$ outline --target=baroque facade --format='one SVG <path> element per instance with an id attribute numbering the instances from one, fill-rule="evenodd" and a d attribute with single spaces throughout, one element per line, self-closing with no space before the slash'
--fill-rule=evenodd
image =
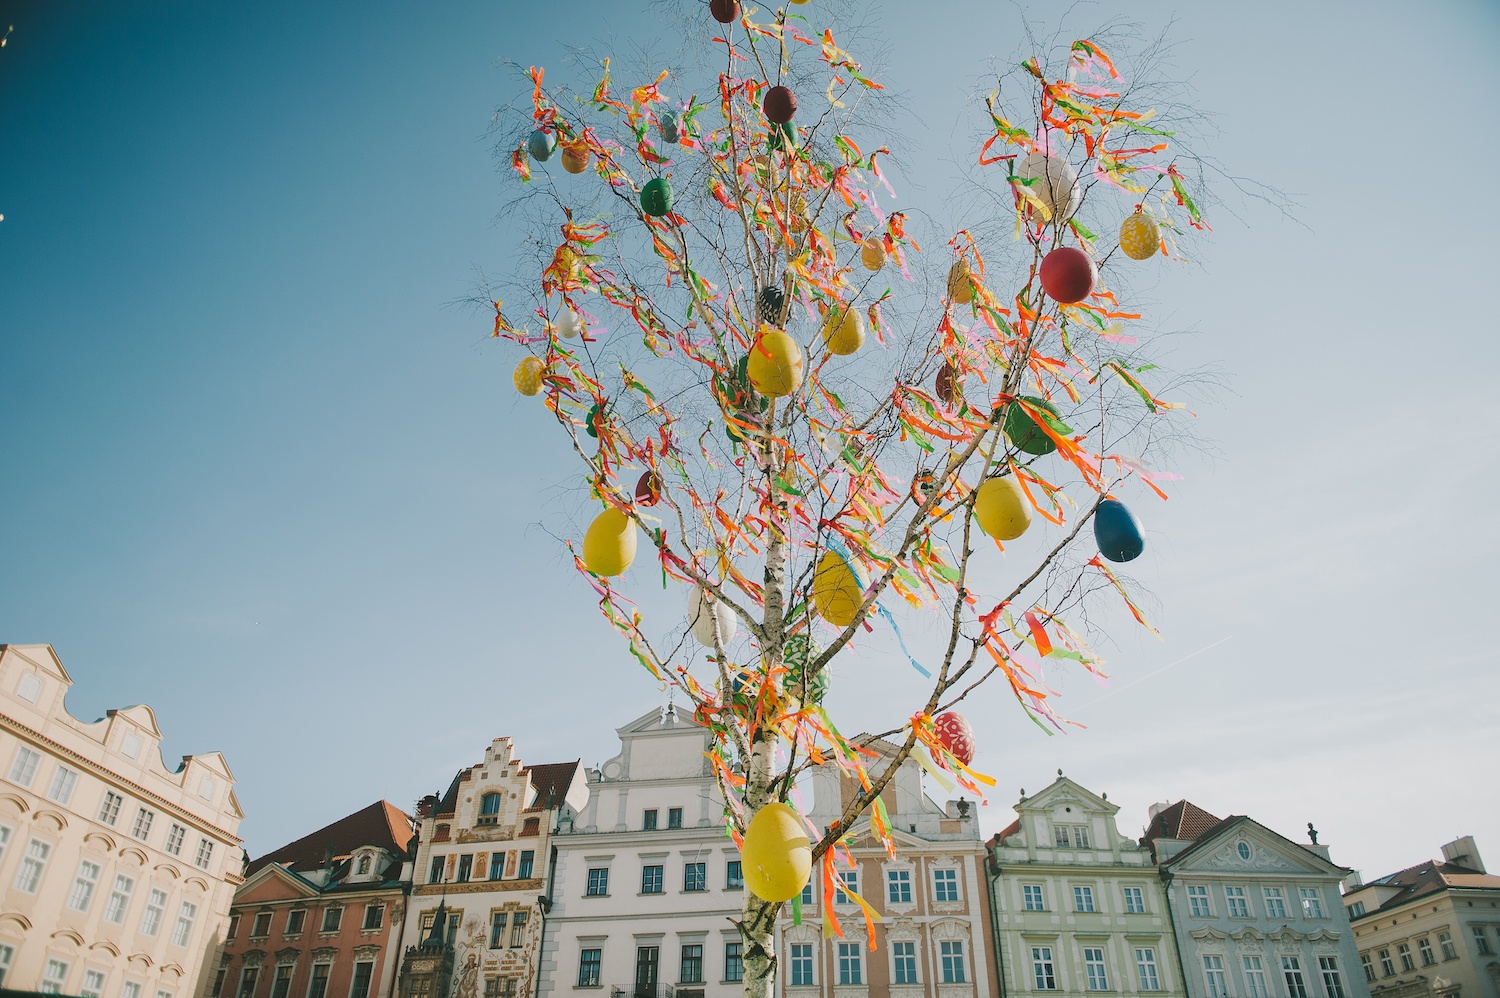
<path id="1" fill-rule="evenodd" d="M 1003 994 L 1082 995 L 1101 992 L 1181 998 L 1185 994 L 1166 897 L 1150 849 L 1119 833 L 1116 820 L 1119 807 L 1060 774 L 1057 780 L 1039 793 L 1025 796 L 1015 805 L 1017 820 L 989 841 L 990 889 L 996 927 L 996 945 L 1003 967 Z"/>
<path id="2" fill-rule="evenodd" d="M 1466 836 L 1442 846 L 1443 861 L 1429 861 L 1367 883 L 1353 883 L 1343 900 L 1352 924 L 1365 977 L 1375 998 L 1500 998 L 1500 877 L 1488 875 L 1473 837 Z"/>
<path id="3" fill-rule="evenodd" d="M 535 994 L 545 908 L 542 904 L 550 871 L 553 836 L 559 822 L 570 822 L 587 801 L 587 787 L 578 761 L 527 767 L 515 754 L 510 738 L 494 739 L 481 762 L 457 773 L 444 795 L 425 798 L 419 808 L 420 827 L 403 938 L 413 941 L 403 957 L 399 988 L 402 998 L 513 998 Z"/>
<path id="4" fill-rule="evenodd" d="M 160 748 L 162 734 L 149 706 L 109 710 L 104 718 L 87 724 L 71 716 L 63 701 L 73 681 L 49 645 L 0 645 L 0 852 L 0 986 L 105 998 L 188 998 L 218 948 L 243 863 L 236 831 L 242 815 L 233 791 L 234 778 L 219 753 L 186 756 L 174 770 L 166 766 Z"/>
<path id="5" fill-rule="evenodd" d="M 401 879 L 413 833 L 411 817 L 382 800 L 261 857 L 249 864 L 246 879 L 235 895 L 222 954 L 213 973 L 204 975 L 203 998 L 390 998 L 394 992 L 396 958 L 401 948 L 406 884 Z"/>

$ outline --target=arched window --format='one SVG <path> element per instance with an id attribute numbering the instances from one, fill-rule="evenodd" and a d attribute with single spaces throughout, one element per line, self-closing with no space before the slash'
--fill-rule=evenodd
<path id="1" fill-rule="evenodd" d="M 369 855 L 362 855 L 359 860 L 357 871 L 359 875 L 365 875 L 370 872 L 371 864 L 371 859 Z"/>
<path id="2" fill-rule="evenodd" d="M 491 824 L 496 823 L 500 812 L 503 798 L 502 794 L 494 791 L 483 795 L 481 799 L 480 818 L 483 823 Z"/>

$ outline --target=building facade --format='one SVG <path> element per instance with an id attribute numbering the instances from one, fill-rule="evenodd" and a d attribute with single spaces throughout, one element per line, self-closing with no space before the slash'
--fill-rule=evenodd
<path id="1" fill-rule="evenodd" d="M 801 925 L 786 907 L 779 929 L 780 994 L 788 996 L 973 998 L 1000 994 L 991 940 L 993 931 L 985 870 L 986 850 L 979 831 L 977 808 L 965 799 L 938 805 L 925 792 L 926 775 L 917 761 L 908 758 L 880 796 L 891 823 L 897 853 L 891 857 L 871 831 L 868 814 L 856 820 L 847 834 L 855 869 L 841 869 L 842 885 L 862 897 L 879 915 L 872 941 L 860 909 L 844 889 L 834 890 L 834 912 L 842 934 L 824 938 L 823 925 L 828 915 L 816 875 L 800 899 Z M 813 771 L 810 818 L 817 827 L 827 827 L 840 817 L 855 790 L 852 780 L 830 763 Z M 889 755 L 896 747 L 877 739 L 867 743 L 876 752 Z"/>
<path id="2" fill-rule="evenodd" d="M 1296 843 L 1242 815 L 1219 820 L 1184 800 L 1173 805 L 1155 807 L 1143 842 L 1153 850 L 1163 880 L 1189 998 L 1369 998 L 1348 918 L 1340 899 L 1340 881 L 1352 872 L 1330 861 L 1327 845 Z"/>
<path id="3" fill-rule="evenodd" d="M 381 800 L 251 862 L 231 908 L 224 947 L 213 973 L 204 975 L 203 998 L 390 998 L 394 995 L 396 960 L 401 951 L 407 883 L 401 878 L 414 833 L 410 816 Z"/>
<path id="4" fill-rule="evenodd" d="M 553 837 L 559 823 L 570 822 L 587 801 L 587 787 L 578 761 L 527 767 L 515 754 L 510 738 L 496 738 L 480 763 L 457 773 L 444 795 L 425 798 L 419 808 L 419 838 L 412 876 L 411 899 L 405 915 L 404 939 L 411 940 L 404 954 L 398 989 L 402 998 L 513 998 L 535 994 L 545 908 L 542 903 L 551 866 Z"/>
<path id="5" fill-rule="evenodd" d="M 1001 994 L 1083 995 L 1097 992 L 1181 998 L 1185 993 L 1166 897 L 1151 850 L 1117 831 L 1118 806 L 1061 775 L 1049 787 L 1016 803 L 1017 820 L 989 841 L 989 886 L 996 928 L 995 941 L 1003 979 Z"/>
<path id="6" fill-rule="evenodd" d="M 0 984 L 6 987 L 112 998 L 188 998 L 218 949 L 244 862 L 236 833 L 242 814 L 233 792 L 234 778 L 219 753 L 185 756 L 175 770 L 166 768 L 160 749 L 162 734 L 149 706 L 110 710 L 104 718 L 87 724 L 72 717 L 63 703 L 73 681 L 49 645 L 0 645 L 0 834 Z"/>
<path id="7" fill-rule="evenodd" d="M 1427 862 L 1367 883 L 1352 882 L 1343 900 L 1354 931 L 1364 975 L 1375 998 L 1500 998 L 1500 877 L 1488 875 L 1473 837 L 1466 836 L 1442 846 L 1443 860 Z"/>

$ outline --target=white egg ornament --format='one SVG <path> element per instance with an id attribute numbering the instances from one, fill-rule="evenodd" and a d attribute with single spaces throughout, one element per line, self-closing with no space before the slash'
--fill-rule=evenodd
<path id="1" fill-rule="evenodd" d="M 701 587 L 695 587 L 693 595 L 689 599 L 687 613 L 691 631 L 695 639 L 702 645 L 711 649 L 715 647 L 715 628 L 717 627 L 718 643 L 721 648 L 729 643 L 737 631 L 737 619 L 733 610 L 715 598 Z"/>
<path id="2" fill-rule="evenodd" d="M 1050 221 L 1058 222 L 1064 221 L 1075 213 L 1081 204 L 1083 193 L 1076 171 L 1065 159 L 1059 156 L 1049 156 L 1040 152 L 1032 152 L 1022 159 L 1015 173 L 1021 180 L 1034 181 L 1027 186 L 1029 192 L 1049 208 L 1052 214 Z"/>
<path id="3" fill-rule="evenodd" d="M 584 326 L 581 316 L 575 311 L 569 308 L 564 308 L 559 312 L 555 324 L 559 335 L 565 339 L 575 339 L 583 332 Z"/>

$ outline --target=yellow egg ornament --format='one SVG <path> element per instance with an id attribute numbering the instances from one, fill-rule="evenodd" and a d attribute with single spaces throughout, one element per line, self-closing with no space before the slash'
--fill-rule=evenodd
<path id="1" fill-rule="evenodd" d="M 1139 210 L 1122 221 L 1119 237 L 1119 244 L 1125 255 L 1134 260 L 1143 261 L 1155 256 L 1160 250 L 1161 237 L 1158 225 L 1153 218 Z"/>
<path id="2" fill-rule="evenodd" d="M 808 882 L 812 867 L 811 844 L 797 813 L 784 803 L 774 802 L 763 807 L 752 819 L 743 837 L 742 872 L 746 887 L 759 898 L 774 903 L 789 901 L 799 893 Z"/>
<path id="3" fill-rule="evenodd" d="M 847 562 L 836 551 L 826 551 L 819 561 L 814 575 L 812 599 L 816 612 L 834 626 L 844 628 L 853 623 L 864 600 L 865 582 L 856 567 Z"/>
<path id="4" fill-rule="evenodd" d="M 635 525 L 627 515 L 613 506 L 599 513 L 589 527 L 583 540 L 583 561 L 590 572 L 600 576 L 618 576 L 628 569 L 636 554 L 637 540 Z"/>
<path id="5" fill-rule="evenodd" d="M 748 359 L 748 375 L 756 391 L 769 397 L 789 396 L 800 386 L 803 374 L 803 357 L 799 346 L 783 329 L 765 328 L 750 351 Z"/>
<path id="6" fill-rule="evenodd" d="M 530 397 L 539 394 L 542 386 L 542 379 L 545 369 L 545 364 L 541 359 L 533 356 L 528 356 L 520 361 L 513 373 L 513 382 L 516 389 L 520 394 Z"/>
<path id="7" fill-rule="evenodd" d="M 882 269 L 885 264 L 887 256 L 882 239 L 877 236 L 871 236 L 864 240 L 861 246 L 861 262 L 866 269 L 872 272 L 877 272 Z"/>
<path id="8" fill-rule="evenodd" d="M 963 259 L 959 259 L 951 266 L 947 280 L 947 289 L 950 297 L 956 304 L 969 304 L 973 299 L 972 275 L 969 266 Z"/>
<path id="9" fill-rule="evenodd" d="M 974 503 L 975 518 L 986 534 L 1000 541 L 1014 540 L 1023 535 L 1031 524 L 1031 510 L 1023 491 L 1013 476 L 987 479 L 977 490 Z"/>
<path id="10" fill-rule="evenodd" d="M 830 309 L 824 318 L 821 330 L 825 344 L 831 353 L 842 356 L 852 355 L 860 349 L 865 337 L 865 323 L 859 310 L 851 306 L 837 305 Z"/>

